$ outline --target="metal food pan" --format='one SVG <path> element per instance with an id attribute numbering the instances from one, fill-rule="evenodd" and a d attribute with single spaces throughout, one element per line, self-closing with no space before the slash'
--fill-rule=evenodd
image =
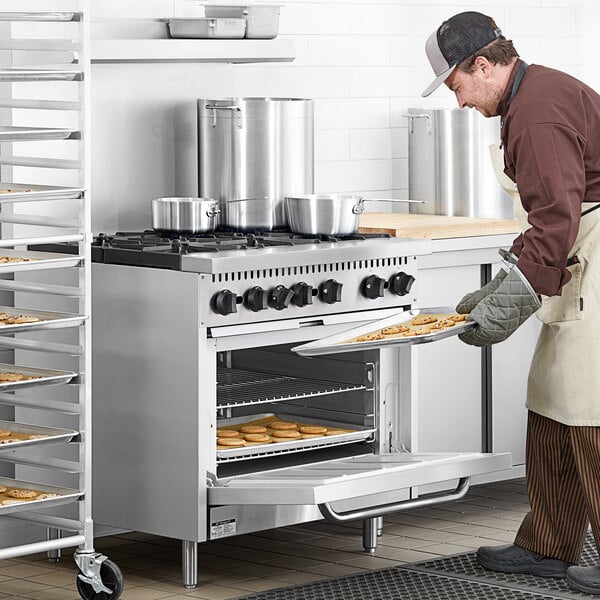
<path id="1" fill-rule="evenodd" d="M 455 309 L 448 307 L 436 307 L 427 309 L 404 311 L 382 320 L 377 321 L 302 345 L 291 348 L 291 350 L 302 356 L 313 356 L 355 351 L 360 351 L 387 347 L 397 345 L 412 345 L 433 342 L 465 332 L 475 326 L 475 321 L 463 321 L 450 328 L 428 334 L 409 337 L 393 337 L 377 340 L 347 342 L 354 338 L 379 331 L 384 328 L 408 322 L 420 314 L 455 314 Z"/>
<path id="2" fill-rule="evenodd" d="M 3 183 L 0 183 L 0 202 L 16 202 L 58 199 L 68 199 L 79 198 L 84 191 L 84 188 L 74 188 L 58 186 L 48 186 L 27 184 L 11 183 Z"/>
<path id="3" fill-rule="evenodd" d="M 313 425 L 320 425 L 342 429 L 351 429 L 355 431 L 331 436 L 325 436 L 314 438 L 298 440 L 292 440 L 288 442 L 273 442 L 242 447 L 234 447 L 230 450 L 217 449 L 217 458 L 227 459 L 251 457 L 257 455 L 275 454 L 292 451 L 303 451 L 315 449 L 322 447 L 358 442 L 369 438 L 375 433 L 375 429 L 357 425 L 345 426 L 337 422 L 310 418 L 300 417 L 293 415 L 277 413 L 265 413 L 242 417 L 219 420 L 216 427 L 224 427 L 241 424 L 249 424 L 267 418 L 275 417 L 280 420 L 293 421 L 304 421 Z"/>
<path id="4" fill-rule="evenodd" d="M 25 331 L 42 330 L 78 326 L 88 318 L 82 315 L 27 309 L 22 309 L 15 307 L 10 307 L 0 306 L 0 312 L 5 312 L 11 316 L 15 316 L 20 315 L 36 317 L 41 321 L 29 323 L 0 325 L 0 335 Z"/>
<path id="5" fill-rule="evenodd" d="M 246 28 L 246 20 L 241 18 L 180 18 L 178 19 L 170 19 L 168 24 L 170 36 L 174 38 L 223 39 L 240 39 L 244 37 Z"/>
<path id="6" fill-rule="evenodd" d="M 26 127 L 0 126 L 0 141 L 31 141 L 54 140 L 63 140 L 72 136 L 77 131 L 70 129 L 46 128 Z"/>
<path id="7" fill-rule="evenodd" d="M 8 487 L 30 489 L 45 493 L 59 494 L 59 497 L 50 498 L 39 500 L 27 500 L 17 504 L 5 505 L 0 504 L 0 516 L 23 511 L 39 508 L 43 508 L 61 505 L 73 502 L 80 498 L 83 494 L 82 492 L 69 488 L 58 487 L 0 477 L 0 484 Z"/>
<path id="8" fill-rule="evenodd" d="M 0 444 L 0 452 L 13 450 L 30 446 L 70 441 L 79 433 L 73 430 L 61 429 L 39 426 L 0 420 L 0 430 L 5 429 L 17 434 L 40 435 L 47 436 L 40 439 L 20 440 L 5 444 Z M 4 439 L 0 437 L 0 442 Z"/>
<path id="9" fill-rule="evenodd" d="M 8 372 L 19 373 L 23 375 L 38 377 L 35 379 L 11 382 L 0 382 L 0 392 L 10 389 L 19 389 L 37 386 L 63 383 L 67 383 L 73 379 L 77 374 L 75 372 L 27 367 L 4 363 L 0 363 L 0 372 Z"/>
<path id="10" fill-rule="evenodd" d="M 4 256 L 33 259 L 27 262 L 0 263 L 0 273 L 45 269 L 73 267 L 78 265 L 82 257 L 77 255 L 47 252 L 23 251 L 14 250 L 6 248 L 0 248 L 0 257 Z"/>

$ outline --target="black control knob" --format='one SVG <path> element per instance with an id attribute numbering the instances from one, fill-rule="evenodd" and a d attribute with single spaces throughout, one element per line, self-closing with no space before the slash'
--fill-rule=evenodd
<path id="1" fill-rule="evenodd" d="M 288 308 L 294 296 L 294 292 L 290 289 L 282 285 L 278 285 L 273 288 L 269 291 L 268 304 L 277 310 L 282 310 Z"/>
<path id="2" fill-rule="evenodd" d="M 384 279 L 375 275 L 370 275 L 361 282 L 361 292 L 366 298 L 373 299 L 379 298 L 384 296 L 384 291 L 388 284 Z"/>
<path id="3" fill-rule="evenodd" d="M 334 279 L 330 279 L 320 284 L 319 289 L 319 296 L 322 301 L 328 304 L 333 304 L 341 301 L 342 291 L 343 284 L 338 282 Z"/>
<path id="4" fill-rule="evenodd" d="M 299 307 L 303 307 L 313 303 L 312 300 L 314 294 L 315 296 L 316 291 L 314 291 L 312 286 L 304 282 L 294 284 L 291 289 L 295 293 L 292 300 L 293 304 Z"/>
<path id="5" fill-rule="evenodd" d="M 407 273 L 403 272 L 399 272 L 391 277 L 389 281 L 389 288 L 391 292 L 397 295 L 401 296 L 405 295 L 409 293 L 415 281 L 415 277 Z"/>
<path id="6" fill-rule="evenodd" d="M 237 312 L 237 304 L 243 300 L 237 297 L 236 294 L 228 290 L 223 290 L 216 293 L 211 300 L 212 307 L 214 311 L 222 315 L 226 315 Z"/>
<path id="7" fill-rule="evenodd" d="M 245 292 L 244 301 L 245 306 L 255 313 L 268 308 L 268 291 L 258 286 L 254 286 Z"/>

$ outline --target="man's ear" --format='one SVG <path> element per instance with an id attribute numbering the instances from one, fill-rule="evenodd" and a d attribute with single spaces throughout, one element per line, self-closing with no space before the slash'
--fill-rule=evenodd
<path id="1" fill-rule="evenodd" d="M 492 69 L 493 65 L 488 59 L 482 56 L 477 56 L 473 64 L 472 69 L 472 73 L 478 73 L 485 78 L 487 78 L 491 76 Z"/>

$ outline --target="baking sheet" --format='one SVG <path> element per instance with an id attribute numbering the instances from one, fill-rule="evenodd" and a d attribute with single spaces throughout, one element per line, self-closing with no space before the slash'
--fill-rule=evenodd
<path id="1" fill-rule="evenodd" d="M 37 317 L 40 321 L 29 323 L 2 325 L 2 321 L 0 321 L 0 335 L 24 331 L 28 331 L 52 329 L 73 326 L 77 326 L 88 318 L 84 315 L 27 309 L 23 309 L 16 307 L 10 307 L 0 306 L 0 312 L 4 312 L 11 316 L 17 316 L 19 315 Z"/>
<path id="2" fill-rule="evenodd" d="M 337 429 L 352 430 L 347 433 L 283 442 L 253 443 L 248 446 L 225 449 L 217 448 L 217 458 L 227 459 L 251 457 L 255 455 L 277 454 L 282 452 L 310 450 L 322 447 L 345 444 L 364 440 L 370 437 L 375 433 L 375 429 L 357 425 L 342 425 L 338 422 L 296 416 L 287 414 L 275 413 L 264 413 L 255 415 L 236 418 L 218 420 L 216 428 L 225 428 L 235 425 L 248 425 L 259 424 L 266 419 L 275 419 L 285 421 L 291 421 L 308 425 L 320 425 Z"/>
<path id="3" fill-rule="evenodd" d="M 79 20 L 77 13 L 73 12 L 54 11 L 52 12 L 4 12 L 0 12 L 0 21 L 42 21 L 46 22 L 67 21 Z"/>
<path id="4" fill-rule="evenodd" d="M 28 141 L 51 140 L 63 140 L 68 138 L 76 131 L 71 129 L 43 128 L 20 127 L 6 126 L 0 126 L 0 141 Z"/>
<path id="5" fill-rule="evenodd" d="M 59 186 L 48 186 L 2 182 L 0 185 L 0 202 L 34 201 L 38 200 L 65 199 L 79 198 L 85 190 L 84 188 L 74 188 Z"/>
<path id="6" fill-rule="evenodd" d="M 58 497 L 49 498 L 40 500 L 26 500 L 17 504 L 4 505 L 0 504 L 0 516 L 18 512 L 25 510 L 30 510 L 38 508 L 56 506 L 72 502 L 76 500 L 83 495 L 83 493 L 73 489 L 46 485 L 0 477 L 0 485 L 12 488 L 32 489 L 42 493 L 47 493 L 58 494 Z"/>
<path id="7" fill-rule="evenodd" d="M 2 441 L 12 438 L 9 436 L 0 436 L 0 452 L 13 450 L 25 447 L 44 444 L 63 442 L 68 442 L 79 433 L 73 430 L 52 428 L 0 420 L 0 430 L 7 430 L 16 434 L 45 436 L 41 438 L 31 439 L 19 439 L 6 443 Z"/>
<path id="8" fill-rule="evenodd" d="M 405 311 L 382 320 L 377 321 L 305 344 L 291 348 L 291 350 L 302 356 L 313 356 L 346 352 L 367 350 L 387 347 L 395 345 L 410 345 L 427 343 L 436 341 L 462 333 L 475 326 L 475 321 L 466 321 L 458 322 L 455 326 L 427 334 L 408 337 L 387 337 L 379 340 L 348 342 L 354 338 L 379 331 L 384 328 L 409 322 L 419 314 L 441 315 L 456 314 L 454 308 L 446 307 L 436 307 L 425 309 Z"/>
<path id="9" fill-rule="evenodd" d="M 77 266 L 83 257 L 77 255 L 47 252 L 23 251 L 14 250 L 6 248 L 0 248 L 0 257 L 5 256 L 17 258 L 27 258 L 32 260 L 24 262 L 0 263 L 0 273 L 6 273 L 33 270 L 56 268 L 63 268 Z"/>
<path id="10" fill-rule="evenodd" d="M 0 382 L 0 393 L 9 389 L 19 389 L 36 386 L 53 384 L 66 383 L 70 381 L 77 375 L 75 372 L 27 367 L 4 363 L 0 363 L 0 372 L 5 372 L 18 373 L 23 375 L 37 377 L 33 379 L 21 381 Z"/>
<path id="11" fill-rule="evenodd" d="M 72 81 L 81 79 L 82 73 L 80 70 L 75 70 L 67 69 L 63 70 L 51 69 L 34 69 L 12 68 L 0 68 L 0 82 L 15 82 L 38 81 Z"/>

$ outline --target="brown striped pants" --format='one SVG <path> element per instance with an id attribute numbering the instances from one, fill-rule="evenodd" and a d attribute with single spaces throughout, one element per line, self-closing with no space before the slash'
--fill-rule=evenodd
<path id="1" fill-rule="evenodd" d="M 528 491 L 531 510 L 524 519 L 515 539 L 517 545 L 540 554 L 572 563 L 578 563 L 580 558 L 587 530 L 590 522 L 597 547 L 600 542 L 600 427 L 582 426 L 568 426 L 530 411 L 528 417 L 526 452 L 526 470 Z"/>

